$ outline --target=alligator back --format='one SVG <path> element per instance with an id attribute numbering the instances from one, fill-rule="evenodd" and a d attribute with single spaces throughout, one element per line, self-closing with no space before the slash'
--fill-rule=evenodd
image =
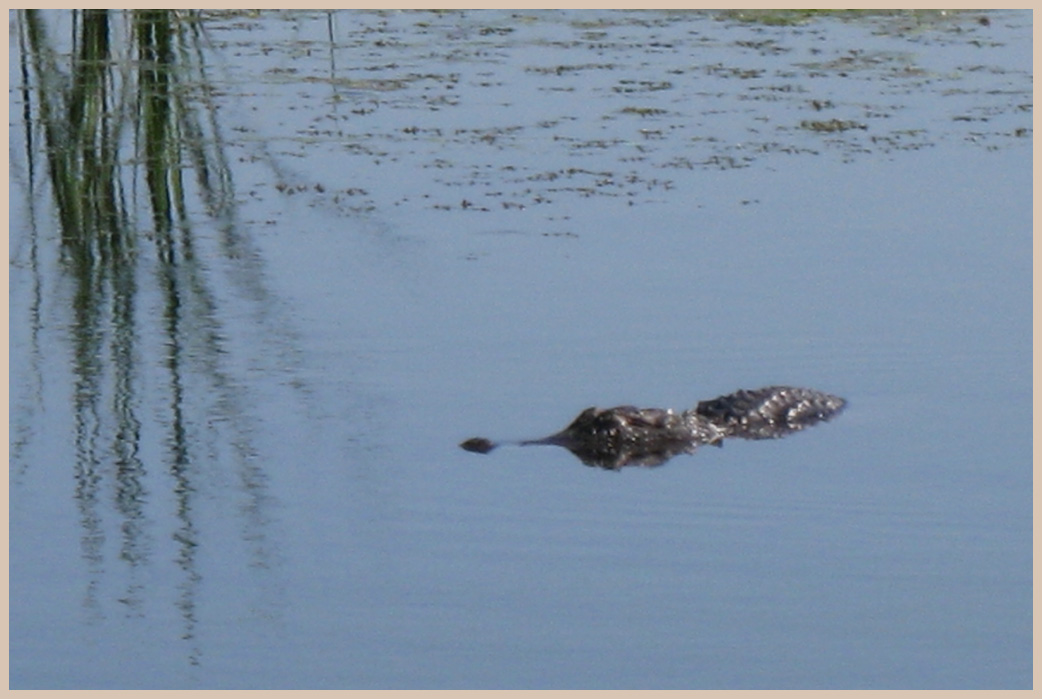
<path id="1" fill-rule="evenodd" d="M 843 398 L 812 389 L 783 386 L 772 386 L 754 390 L 740 390 L 734 393 L 698 403 L 694 412 L 707 419 L 723 431 L 727 437 L 735 437 L 749 439 L 768 439 L 780 437 L 830 419 L 840 413 L 847 403 Z"/>

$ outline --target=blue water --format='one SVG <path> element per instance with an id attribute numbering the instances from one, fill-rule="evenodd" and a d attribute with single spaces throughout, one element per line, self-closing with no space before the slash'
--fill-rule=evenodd
<path id="1" fill-rule="evenodd" d="M 119 355 L 118 323 L 92 337 L 98 374 L 86 370 L 72 281 L 59 263 L 54 212 L 26 204 L 24 163 L 12 161 L 11 278 L 10 672 L 12 688 L 1029 688 L 1032 682 L 1031 265 L 1031 13 L 1006 12 L 895 31 L 890 23 L 820 20 L 802 27 L 761 27 L 693 14 L 336 13 L 336 79 L 330 78 L 327 16 L 321 13 L 209 19 L 211 62 L 220 69 L 237 203 L 230 229 L 197 214 L 195 260 L 182 262 L 184 325 L 171 337 L 163 323 L 162 268 L 145 242 L 139 252 L 129 358 Z M 849 409 L 835 421 L 779 441 L 726 443 L 653 469 L 597 470 L 556 447 L 504 448 L 482 457 L 456 447 L 465 437 L 532 438 L 558 430 L 588 405 L 632 404 L 680 408 L 733 390 L 780 383 L 811 386 L 848 398 Z M 816 134 L 798 123 L 835 118 L 865 121 L 868 129 Z M 94 299 L 100 317 L 115 316 L 111 295 Z M 760 78 L 723 77 L 732 68 L 765 71 Z M 865 62 L 843 69 L 821 65 L 853 56 Z M 620 111 L 626 106 L 664 110 L 646 117 Z M 832 100 L 835 110 L 813 111 L 809 99 Z M 404 79 L 395 89 L 363 81 Z"/>

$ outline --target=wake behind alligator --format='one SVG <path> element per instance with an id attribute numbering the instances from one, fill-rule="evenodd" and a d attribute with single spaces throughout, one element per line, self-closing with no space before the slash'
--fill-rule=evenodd
<path id="1" fill-rule="evenodd" d="M 622 406 L 607 409 L 587 408 L 564 430 L 541 439 L 499 443 L 479 437 L 469 439 L 460 444 L 463 449 L 479 453 L 488 453 L 502 444 L 563 446 L 588 465 L 616 469 L 626 466 L 658 466 L 680 453 L 692 453 L 701 445 L 721 446 L 726 437 L 758 440 L 779 438 L 834 417 L 847 405 L 843 398 L 812 389 L 781 386 L 773 386 L 754 390 L 740 390 L 734 393 L 698 403 L 694 409 L 678 412 L 665 409 Z"/>

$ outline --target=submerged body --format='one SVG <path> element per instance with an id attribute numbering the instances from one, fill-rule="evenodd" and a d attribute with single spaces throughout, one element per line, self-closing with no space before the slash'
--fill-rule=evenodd
<path id="1" fill-rule="evenodd" d="M 765 439 L 778 438 L 833 417 L 842 411 L 846 403 L 844 399 L 812 389 L 772 386 L 755 390 L 743 390 L 700 403 L 693 409 L 681 412 L 661 409 L 620 406 L 608 409 L 588 408 L 562 431 L 545 438 L 518 442 L 522 445 L 543 444 L 562 446 L 570 450 L 586 464 L 616 469 L 627 465 L 656 466 L 681 453 L 692 453 L 701 445 L 710 444 L 720 446 L 724 438 Z M 459 445 L 469 451 L 487 453 L 499 445 L 485 438 L 473 438 Z"/>

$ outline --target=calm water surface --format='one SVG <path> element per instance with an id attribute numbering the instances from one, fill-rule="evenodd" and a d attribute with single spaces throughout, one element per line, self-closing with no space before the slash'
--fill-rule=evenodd
<path id="1" fill-rule="evenodd" d="M 774 26 L 699 13 L 348 13 L 205 15 L 196 60 L 205 64 L 210 139 L 223 149 L 230 202 L 216 215 L 193 178 L 176 261 L 164 258 L 143 189 L 124 192 L 137 221 L 135 253 L 117 267 L 69 264 L 34 121 L 20 121 L 27 93 L 11 91 L 11 272 L 10 667 L 12 688 L 1029 688 L 1031 684 L 1031 12 L 893 17 Z M 651 469 L 597 470 L 554 447 L 506 448 L 482 457 L 456 447 L 464 437 L 525 438 L 553 433 L 589 404 L 681 407 L 734 390 L 776 383 L 807 385 L 847 397 L 851 406 L 837 421 L 780 441 L 731 443 Z M 11 85 L 23 83 L 13 38 Z"/>

